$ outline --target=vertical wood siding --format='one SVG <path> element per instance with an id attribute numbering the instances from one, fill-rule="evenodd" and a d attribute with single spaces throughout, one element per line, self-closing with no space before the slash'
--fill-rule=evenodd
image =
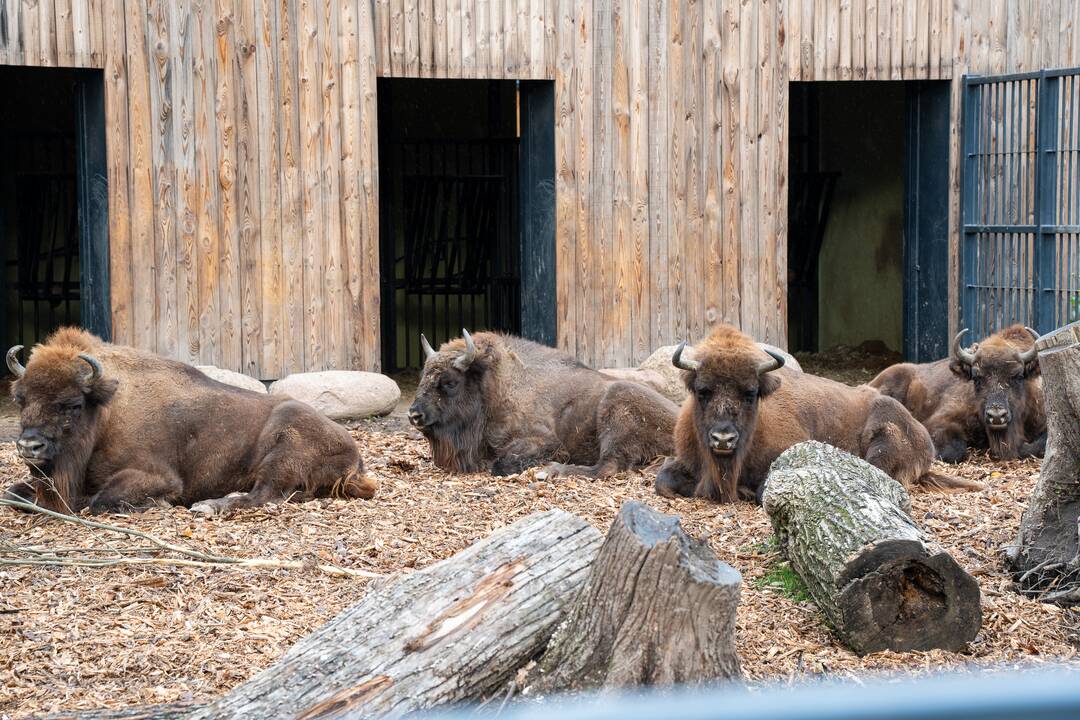
<path id="1" fill-rule="evenodd" d="M 549 79 L 556 84 L 557 343 L 589 364 L 636 364 L 655 347 L 685 337 L 698 340 L 717 321 L 735 322 L 762 340 L 785 344 L 788 81 L 952 79 L 953 87 L 950 171 L 951 321 L 958 305 L 959 78 L 965 73 L 1001 73 L 1080 64 L 1080 4 L 1064 0 L 754 0 L 0 0 L 0 64 L 105 68 L 113 327 L 115 338 L 189 361 L 213 363 L 269 379 L 303 369 L 378 368 L 379 336 L 377 143 L 375 77 Z"/>

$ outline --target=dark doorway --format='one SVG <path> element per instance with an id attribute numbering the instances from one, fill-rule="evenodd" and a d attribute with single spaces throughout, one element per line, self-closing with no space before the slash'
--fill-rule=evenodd
<path id="1" fill-rule="evenodd" d="M 871 350 L 875 353 L 898 352 L 915 361 L 942 356 L 946 347 L 948 270 L 947 202 L 949 93 L 947 82 L 859 82 L 791 83 L 788 280 L 789 284 L 789 340 L 792 351 L 819 352 L 841 346 Z"/>
<path id="2" fill-rule="evenodd" d="M 462 328 L 518 333 L 521 329 L 520 125 L 518 84 L 513 81 L 384 79 L 378 80 L 383 367 L 389 371 L 422 366 L 419 336 L 422 331 L 434 346 L 460 335 Z"/>
<path id="3" fill-rule="evenodd" d="M 0 343 L 4 349 L 16 344 L 31 346 L 62 324 L 80 325 L 109 337 L 107 205 L 104 124 L 103 76 L 101 71 L 0 67 L 0 94 L 14 101 L 0 105 L 0 254 L 3 278 L 0 288 Z"/>

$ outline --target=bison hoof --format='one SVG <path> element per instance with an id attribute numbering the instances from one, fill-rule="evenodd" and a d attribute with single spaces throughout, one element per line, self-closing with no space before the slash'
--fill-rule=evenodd
<path id="1" fill-rule="evenodd" d="M 234 492 L 222 498 L 204 500 L 193 504 L 189 509 L 193 513 L 207 515 L 217 515 L 225 513 L 232 508 L 234 504 L 233 499 L 244 496 L 248 493 L 238 492 Z"/>

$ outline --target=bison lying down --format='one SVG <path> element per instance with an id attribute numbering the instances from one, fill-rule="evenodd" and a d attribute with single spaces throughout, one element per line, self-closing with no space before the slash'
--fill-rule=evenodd
<path id="1" fill-rule="evenodd" d="M 513 474 L 531 466 L 549 463 L 548 474 L 580 474 L 599 478 L 627 468 L 639 467 L 671 452 L 677 405 L 651 389 L 633 382 L 612 380 L 561 352 L 520 338 L 484 332 L 473 337 L 463 331 L 464 338 L 445 343 L 438 353 L 420 336 L 427 357 L 409 418 L 430 443 L 433 460 L 440 468 L 461 472 L 488 470 L 497 475 Z"/>
<path id="2" fill-rule="evenodd" d="M 1046 422 L 1038 360 L 1034 344 L 1037 332 L 1019 325 L 1014 325 L 976 344 L 974 350 L 964 349 L 959 343 L 968 330 L 961 331 L 954 339 L 950 358 L 924 364 L 900 364 L 887 368 L 870 383 L 884 394 L 897 399 L 927 428 L 934 442 L 937 454 L 945 462 L 959 462 L 964 459 L 968 447 L 987 449 L 996 461 L 1043 455 L 1046 438 Z"/>
<path id="3" fill-rule="evenodd" d="M 864 458 L 906 486 L 917 484 L 942 490 L 981 489 L 980 485 L 932 473 L 933 445 L 927 432 L 898 402 L 867 387 L 855 388 L 827 379 L 787 369 L 782 355 L 760 349 L 752 340 L 731 326 L 720 326 L 697 349 L 697 360 L 682 359 L 682 346 L 673 354 L 673 363 L 685 371 L 684 376 L 690 394 L 682 408 L 675 434 L 676 456 L 668 460 L 657 475 L 656 488 L 659 495 L 695 495 L 723 502 L 735 501 L 740 491 L 745 496 L 757 498 L 769 467 L 781 452 L 799 442 L 817 439 Z"/>
<path id="4" fill-rule="evenodd" d="M 370 498 L 376 486 L 365 478 L 357 447 L 347 432 L 305 404 L 284 397 L 255 394 L 214 381 L 193 367 L 128 347 L 109 344 L 79 329 L 61 329 L 35 348 L 25 369 L 18 361 L 19 345 L 7 352 L 8 367 L 18 377 L 11 390 L 21 412 L 21 433 L 16 446 L 35 478 L 12 487 L 7 493 L 57 510 L 102 512 L 167 503 L 195 504 L 192 510 L 214 513 L 290 497 L 307 498 L 333 495 Z"/>

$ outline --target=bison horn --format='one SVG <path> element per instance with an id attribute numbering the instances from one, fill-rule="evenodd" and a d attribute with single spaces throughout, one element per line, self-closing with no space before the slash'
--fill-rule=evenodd
<path id="1" fill-rule="evenodd" d="M 475 344 L 471 336 L 466 329 L 462 328 L 462 333 L 466 346 L 465 352 L 454 361 L 454 366 L 460 370 L 465 370 L 471 365 L 475 358 L 477 351 Z"/>
<path id="2" fill-rule="evenodd" d="M 961 361 L 969 366 L 974 363 L 975 358 L 974 354 L 968 351 L 961 346 L 961 340 L 964 335 L 970 331 L 967 327 L 958 333 L 954 338 L 952 345 L 953 354 Z"/>
<path id="3" fill-rule="evenodd" d="M 686 359 L 682 359 L 682 354 L 686 346 L 686 342 L 684 339 L 678 346 L 674 352 L 672 358 L 672 364 L 677 368 L 689 371 L 697 371 L 700 367 L 700 362 L 696 360 Z"/>
<path id="4" fill-rule="evenodd" d="M 422 348 L 425 354 L 425 360 L 437 354 L 430 344 L 423 333 L 421 333 L 420 338 Z"/>
<path id="5" fill-rule="evenodd" d="M 1022 363 L 1026 364 L 1034 360 L 1037 354 L 1037 349 L 1034 347 L 1020 353 L 1019 358 Z M 1036 342 L 1040 339 L 1040 335 L 1035 330 L 1030 327 L 1025 326 L 1025 328 Z"/>
<path id="6" fill-rule="evenodd" d="M 91 370 L 90 374 L 86 380 L 86 385 L 91 385 L 97 381 L 103 374 L 103 368 L 99 361 L 95 358 L 87 354 L 80 353 L 78 357 L 84 361 L 90 366 Z"/>
<path id="7" fill-rule="evenodd" d="M 785 365 L 786 359 L 784 356 L 765 348 L 761 349 L 770 356 L 772 360 L 763 362 L 757 367 L 757 376 L 780 369 Z"/>
<path id="8" fill-rule="evenodd" d="M 18 356 L 24 346 L 22 345 L 15 345 L 9 349 L 6 355 L 7 366 L 13 375 L 18 378 L 22 377 L 25 373 L 25 367 L 19 361 Z"/>

